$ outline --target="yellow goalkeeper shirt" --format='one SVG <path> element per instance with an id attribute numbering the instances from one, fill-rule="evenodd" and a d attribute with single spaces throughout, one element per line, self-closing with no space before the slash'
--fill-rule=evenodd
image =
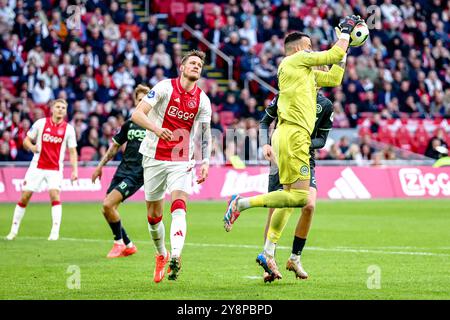
<path id="1" fill-rule="evenodd" d="M 278 70 L 278 82 L 279 88 L 278 111 L 279 123 L 286 121 L 300 126 L 307 130 L 309 135 L 311 135 L 315 124 L 316 116 L 316 98 L 317 96 L 316 87 L 331 87 L 340 85 L 344 73 L 344 69 L 334 64 L 341 61 L 345 54 L 344 50 L 335 45 L 330 50 L 318 52 L 314 52 L 300 51 L 284 58 L 280 64 Z M 332 68 L 327 72 L 312 69 L 312 66 L 329 65 L 333 64 Z"/>

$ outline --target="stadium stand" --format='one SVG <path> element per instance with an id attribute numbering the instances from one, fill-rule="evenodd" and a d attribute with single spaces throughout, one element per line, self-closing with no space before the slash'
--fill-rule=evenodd
<path id="1" fill-rule="evenodd" d="M 369 5 L 379 5 L 376 28 L 372 29 L 369 41 L 362 48 L 352 48 L 348 58 L 346 75 L 342 87 L 323 91 L 336 105 L 335 127 L 357 129 L 360 139 L 359 155 L 354 146 L 342 153 L 346 159 L 368 157 L 363 149 L 366 144 L 380 143 L 387 151 L 392 146 L 424 155 L 436 129 L 442 128 L 441 144 L 449 146 L 450 137 L 450 69 L 449 65 L 450 25 L 449 1 L 437 0 L 402 1 L 324 0 L 293 1 L 285 0 L 228 1 L 222 0 L 204 2 L 149 0 L 150 15 L 145 12 L 145 1 L 136 1 L 0 0 L 0 147 L 1 160 L 29 161 L 29 156 L 22 148 L 20 142 L 24 119 L 30 122 L 48 114 L 47 101 L 60 96 L 69 102 L 69 121 L 82 114 L 81 124 L 75 126 L 80 145 L 85 146 L 92 121 L 97 122 L 98 141 L 109 139 L 103 132 L 103 124 L 108 123 L 114 133 L 133 110 L 132 90 L 139 82 L 154 83 L 163 78 L 176 77 L 183 52 L 199 47 L 209 52 L 204 72 L 204 88 L 209 95 L 223 128 L 255 128 L 259 119 L 274 93 L 251 78 L 252 71 L 276 88 L 276 68 L 283 55 L 282 40 L 290 30 L 301 30 L 311 35 L 314 49 L 325 50 L 335 41 L 334 27 L 342 16 L 355 13 L 367 18 Z M 227 62 L 215 55 L 201 42 L 183 28 L 185 23 L 233 59 L 232 75 L 228 75 Z M 330 146 L 320 152 L 319 158 L 339 158 Z M 81 15 L 81 20 L 73 19 L 70 5 L 77 5 L 75 13 Z M 101 157 L 105 142 L 93 146 Z M 83 153 L 83 159 L 94 159 L 94 155 Z"/>

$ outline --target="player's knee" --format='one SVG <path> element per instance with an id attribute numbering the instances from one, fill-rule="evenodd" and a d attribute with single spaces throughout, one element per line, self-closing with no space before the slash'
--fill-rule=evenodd
<path id="1" fill-rule="evenodd" d="M 58 201 L 60 201 L 60 193 L 57 191 L 52 191 L 49 193 L 51 202 Z"/>
<path id="2" fill-rule="evenodd" d="M 108 199 L 105 199 L 103 202 L 102 209 L 104 215 L 109 215 L 114 208 L 114 203 Z"/>
<path id="3" fill-rule="evenodd" d="M 147 215 L 149 225 L 153 226 L 154 225 L 158 224 L 163 218 L 162 214 L 158 216 L 153 216 L 149 214 L 148 213 L 148 217 Z"/>
<path id="4" fill-rule="evenodd" d="M 171 211 L 172 215 L 185 215 L 186 213 L 186 204 L 184 200 L 182 199 L 177 199 L 173 201 L 171 207 Z"/>
<path id="5" fill-rule="evenodd" d="M 315 205 L 312 203 L 307 203 L 307 205 L 302 208 L 302 213 L 311 216 L 314 214 L 315 209 Z"/>
<path id="6" fill-rule="evenodd" d="M 290 207 L 303 207 L 307 205 L 308 195 L 309 195 L 309 191 L 297 189 L 292 189 L 288 192 L 290 192 Z"/>

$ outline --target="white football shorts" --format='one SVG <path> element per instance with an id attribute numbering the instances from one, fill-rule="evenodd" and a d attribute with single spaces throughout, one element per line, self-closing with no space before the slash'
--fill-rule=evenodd
<path id="1" fill-rule="evenodd" d="M 156 201 L 164 198 L 166 191 L 170 193 L 174 191 L 182 191 L 190 194 L 192 187 L 193 167 L 191 161 L 163 161 L 154 159 L 149 157 L 143 156 L 143 160 L 142 163 L 144 171 L 144 188 L 146 201 Z"/>
<path id="2" fill-rule="evenodd" d="M 22 191 L 40 192 L 46 190 L 61 190 L 62 183 L 63 179 L 63 174 L 61 170 L 46 170 L 37 168 L 37 164 L 32 162 L 26 173 L 23 183 Z"/>

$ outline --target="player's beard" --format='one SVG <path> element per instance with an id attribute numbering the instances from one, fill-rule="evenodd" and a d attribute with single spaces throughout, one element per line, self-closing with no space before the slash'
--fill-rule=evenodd
<path id="1" fill-rule="evenodd" d="M 193 75 L 189 76 L 186 72 L 183 72 L 183 77 L 187 79 L 192 82 L 194 82 L 198 80 L 199 80 L 199 76 L 195 76 Z"/>

